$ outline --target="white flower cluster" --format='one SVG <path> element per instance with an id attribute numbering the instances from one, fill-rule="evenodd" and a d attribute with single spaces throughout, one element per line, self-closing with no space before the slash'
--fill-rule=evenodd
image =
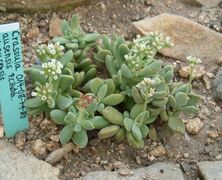
<path id="1" fill-rule="evenodd" d="M 161 33 L 160 33 L 153 32 L 148 35 L 144 37 L 142 37 L 138 35 L 136 39 L 133 40 L 133 44 L 130 53 L 124 56 L 126 60 L 127 64 L 132 71 L 136 71 L 144 67 L 150 60 L 152 60 L 158 51 L 163 48 L 172 46 L 174 45 L 170 42 L 170 38 L 168 37 L 165 38 Z"/>
<path id="2" fill-rule="evenodd" d="M 156 82 L 155 81 L 155 80 L 148 78 L 144 78 L 141 82 L 136 85 L 136 86 L 141 93 L 142 91 L 142 93 L 147 95 L 148 97 L 152 97 L 155 92 L 155 90 L 154 86 Z"/>
<path id="3" fill-rule="evenodd" d="M 40 97 L 42 101 L 48 101 L 49 99 L 49 98 L 53 92 L 53 88 L 52 85 L 51 85 L 48 83 L 44 84 L 46 85 L 40 85 L 42 86 L 38 87 L 35 88 L 36 92 L 32 92 L 31 95 L 34 97 Z"/>
<path id="4" fill-rule="evenodd" d="M 63 64 L 55 59 L 51 59 L 50 62 L 46 63 L 43 63 L 42 66 L 43 71 L 41 72 L 47 77 L 53 77 L 54 80 L 56 80 L 60 77 L 58 76 L 61 75 L 63 66 Z"/>
<path id="5" fill-rule="evenodd" d="M 156 32 L 152 32 L 148 35 L 151 37 L 151 46 L 155 48 L 158 51 L 162 49 L 162 48 L 171 47 L 175 45 L 172 43 L 170 38 L 168 37 L 164 37 L 162 33 Z"/>
<path id="6" fill-rule="evenodd" d="M 192 66 L 202 63 L 201 59 L 198 58 L 193 56 L 189 56 L 185 59 L 187 59 L 188 63 Z"/>
<path id="7" fill-rule="evenodd" d="M 54 44 L 53 43 L 47 44 L 49 45 L 44 44 L 40 45 L 37 49 L 36 51 L 39 57 L 44 57 L 45 59 L 49 58 L 47 59 L 53 59 L 53 58 L 57 59 L 61 57 L 64 53 L 63 50 L 64 52 L 64 46 L 60 45 L 60 43 L 58 42 Z"/>

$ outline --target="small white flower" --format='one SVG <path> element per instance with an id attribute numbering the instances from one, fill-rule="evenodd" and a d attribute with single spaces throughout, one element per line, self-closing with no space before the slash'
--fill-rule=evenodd
<path id="1" fill-rule="evenodd" d="M 33 98 L 34 97 L 38 95 L 37 94 L 36 92 L 32 92 L 31 94 Z"/>
<path id="2" fill-rule="evenodd" d="M 48 89 L 48 93 L 52 93 L 52 89 Z"/>
<path id="3" fill-rule="evenodd" d="M 56 74 L 53 79 L 56 80 L 58 80 L 58 76 Z"/>
<path id="4" fill-rule="evenodd" d="M 45 100 L 46 102 L 47 98 L 46 96 L 42 96 L 41 98 L 44 102 Z"/>
<path id="5" fill-rule="evenodd" d="M 57 54 L 56 53 L 56 52 L 53 48 L 51 51 L 52 56 L 53 55 Z"/>

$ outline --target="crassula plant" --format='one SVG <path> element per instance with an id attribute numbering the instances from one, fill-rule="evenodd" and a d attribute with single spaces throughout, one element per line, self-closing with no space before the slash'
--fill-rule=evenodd
<path id="1" fill-rule="evenodd" d="M 54 122 L 60 125 L 64 126 L 60 133 L 60 142 L 64 144 L 71 141 L 82 148 L 86 147 L 88 140 L 88 131 L 95 131 L 98 135 L 99 139 L 103 139 L 113 137 L 119 142 L 126 140 L 132 146 L 136 148 L 142 148 L 144 145 L 144 140 L 148 137 L 153 140 L 157 140 L 157 122 L 161 121 L 168 129 L 174 132 L 184 133 L 185 129 L 184 124 L 181 118 L 181 113 L 192 114 L 198 110 L 197 105 L 201 97 L 192 92 L 192 83 L 193 79 L 192 72 L 193 67 L 201 61 L 193 56 L 187 58 L 191 68 L 190 80 L 186 83 L 176 81 L 173 66 L 155 58 L 157 52 L 164 48 L 170 48 L 173 44 L 168 37 L 164 37 L 161 33 L 151 33 L 143 37 L 138 36 L 132 41 L 126 41 L 123 37 L 115 35 L 111 37 L 104 35 L 99 37 L 99 33 L 85 33 L 79 23 L 78 16 L 73 16 L 70 23 L 64 20 L 62 24 L 62 36 L 54 38 L 52 43 L 41 45 L 35 49 L 38 57 L 36 64 L 25 70 L 32 81 L 33 86 L 32 97 L 27 101 L 26 105 L 31 115 L 37 115 L 43 113 L 51 117 Z M 108 74 L 104 75 L 97 75 L 97 65 L 106 67 Z"/>

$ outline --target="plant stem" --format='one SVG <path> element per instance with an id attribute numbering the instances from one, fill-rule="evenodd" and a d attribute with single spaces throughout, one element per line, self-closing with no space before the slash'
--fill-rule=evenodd
<path id="1" fill-rule="evenodd" d="M 189 84 L 191 84 L 193 80 L 193 75 L 192 77 L 193 73 L 193 67 L 191 67 L 191 70 L 189 80 Z"/>

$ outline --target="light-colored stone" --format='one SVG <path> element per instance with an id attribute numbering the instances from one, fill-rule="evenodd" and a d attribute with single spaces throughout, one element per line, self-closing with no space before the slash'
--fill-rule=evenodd
<path id="1" fill-rule="evenodd" d="M 212 88 L 211 83 L 211 81 L 208 76 L 204 75 L 203 78 L 204 83 L 207 90 L 208 90 Z"/>
<path id="2" fill-rule="evenodd" d="M 49 28 L 49 34 L 52 38 L 53 37 L 61 35 L 62 31 L 61 33 L 61 27 L 62 19 L 61 19 L 58 17 L 54 16 L 50 21 Z"/>
<path id="3" fill-rule="evenodd" d="M 209 137 L 215 139 L 219 136 L 218 131 L 214 130 L 209 131 L 207 132 L 208 136 Z"/>
<path id="4" fill-rule="evenodd" d="M 196 65 L 193 69 L 192 75 L 194 77 L 192 78 L 199 79 L 205 74 L 205 67 L 202 65 Z M 187 78 L 190 76 L 191 72 L 191 67 L 189 66 L 186 66 L 182 67 L 179 71 L 179 73 L 180 77 Z"/>
<path id="5" fill-rule="evenodd" d="M 204 180 L 221 180 L 222 178 L 222 161 L 212 161 L 214 162 L 207 161 L 203 161 L 205 162 L 200 162 L 197 164 L 198 170 L 199 168 L 200 173 Z"/>
<path id="6" fill-rule="evenodd" d="M 102 171 L 97 171 L 89 173 L 84 177 L 83 176 L 83 180 L 105 180 L 103 179 L 110 180 L 140 180 L 144 179 L 153 180 L 168 180 L 173 178 L 175 180 L 185 180 L 181 171 L 175 164 L 167 163 L 156 163 L 152 165 L 147 167 L 141 168 L 134 170 L 134 174 L 130 176 L 124 177 L 119 175 L 118 172 Z"/>
<path id="7" fill-rule="evenodd" d="M 50 139 L 54 142 L 59 142 L 60 138 L 59 140 L 59 135 L 54 135 L 50 136 Z"/>
<path id="8" fill-rule="evenodd" d="M 203 5 L 207 7 L 214 7 L 221 3 L 222 1 L 222 0 L 195 0 L 198 2 Z"/>
<path id="9" fill-rule="evenodd" d="M 195 119 L 189 119 L 187 120 L 186 129 L 188 133 L 194 135 L 198 134 L 198 133 L 203 126 L 203 122 L 198 118 L 193 118 Z"/>
<path id="10" fill-rule="evenodd" d="M 6 11 L 11 10 L 9 11 L 24 12 L 29 13 L 42 11 L 53 10 L 59 9 L 62 10 L 72 9 L 80 5 L 86 4 L 87 1 L 89 2 L 89 0 L 64 0 L 65 1 L 57 0 L 16 0 L 0 0 L 0 7 Z"/>
<path id="11" fill-rule="evenodd" d="M 34 157 L 21 152 L 11 144 L 5 140 L 3 139 L 4 140 L 0 140 L 0 179 L 3 180 L 54 180 L 58 180 L 59 170 L 44 162 Z"/>
<path id="12" fill-rule="evenodd" d="M 38 155 L 42 155 L 46 153 L 47 149 L 46 147 L 46 143 L 41 140 L 42 139 L 38 139 L 34 141 L 32 147 L 34 154 Z"/>
<path id="13" fill-rule="evenodd" d="M 188 78 L 190 75 L 191 71 L 191 67 L 189 66 L 184 66 L 183 68 L 182 66 L 180 70 L 179 68 L 179 76 L 183 78 Z"/>
<path id="14" fill-rule="evenodd" d="M 24 132 L 20 132 L 16 134 L 15 139 L 15 143 L 17 148 L 22 149 L 23 149 L 24 144 L 25 146 L 26 136 Z"/>
<path id="15" fill-rule="evenodd" d="M 168 14 L 162 14 L 155 17 L 150 18 L 150 17 L 146 18 L 143 20 L 136 22 L 132 24 L 135 30 L 140 33 L 145 35 L 151 32 L 159 32 L 163 33 L 163 35 L 171 37 L 173 44 L 174 42 L 174 47 L 161 50 L 161 53 L 166 56 L 185 61 L 187 56 L 195 56 L 203 60 L 203 64 L 214 63 L 222 56 L 222 35 L 210 29 L 188 19 L 181 16 L 174 15 Z"/>
<path id="16" fill-rule="evenodd" d="M 134 171 L 128 168 L 122 168 L 118 170 L 119 175 L 124 176 L 129 176 L 134 174 Z"/>
<path id="17" fill-rule="evenodd" d="M 33 27 L 35 28 L 30 29 L 28 33 L 27 32 L 27 37 L 31 39 L 35 38 L 39 35 L 40 31 L 39 33 L 39 28 L 37 27 Z"/>
<path id="18" fill-rule="evenodd" d="M 75 145 L 72 143 L 67 143 L 69 144 L 65 144 L 62 148 L 56 150 L 49 154 L 47 158 L 46 159 L 46 160 L 48 163 L 53 164 L 61 160 L 64 156 L 75 148 Z"/>
<path id="19" fill-rule="evenodd" d="M 161 157 L 165 155 L 166 155 L 166 151 L 165 148 L 161 145 L 157 147 L 149 152 L 150 155 L 156 157 Z"/>

